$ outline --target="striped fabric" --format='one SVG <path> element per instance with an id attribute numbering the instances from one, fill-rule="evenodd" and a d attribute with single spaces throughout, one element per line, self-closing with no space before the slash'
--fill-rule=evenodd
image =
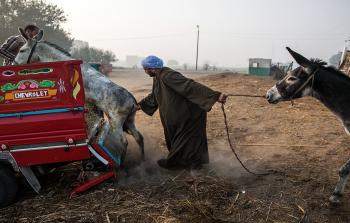
<path id="1" fill-rule="evenodd" d="M 0 56 L 4 58 L 4 64 L 2 65 L 11 65 L 11 64 L 15 58 L 18 53 L 20 49 L 25 43 L 25 41 L 23 37 L 19 35 L 15 36 L 12 36 L 7 39 L 0 47 Z"/>

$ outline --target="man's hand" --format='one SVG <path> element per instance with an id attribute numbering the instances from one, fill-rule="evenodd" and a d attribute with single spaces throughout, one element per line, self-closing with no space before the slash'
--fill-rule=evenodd
<path id="1" fill-rule="evenodd" d="M 226 102 L 226 100 L 228 96 L 223 93 L 222 93 L 219 98 L 218 101 L 219 102 L 223 104 L 227 103 Z"/>

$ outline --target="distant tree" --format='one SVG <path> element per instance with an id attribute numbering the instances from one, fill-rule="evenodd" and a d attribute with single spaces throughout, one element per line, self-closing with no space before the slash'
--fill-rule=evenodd
<path id="1" fill-rule="evenodd" d="M 34 24 L 38 26 L 44 30 L 45 39 L 58 45 L 67 50 L 69 50 L 72 45 L 73 40 L 70 36 L 70 34 L 62 28 L 61 24 L 67 21 L 67 19 L 63 10 L 54 4 L 48 3 L 42 0 L 0 0 L 0 22 L 1 26 L 0 31 L 0 42 L 5 41 L 9 36 L 18 34 L 18 27 L 24 27 L 29 24 Z"/>
<path id="2" fill-rule="evenodd" d="M 203 68 L 204 71 L 208 71 L 210 67 L 209 63 L 204 63 Z"/>
<path id="3" fill-rule="evenodd" d="M 92 47 L 83 47 L 79 48 L 74 48 L 72 51 L 72 56 L 77 59 L 80 59 L 87 62 L 107 63 L 111 63 L 112 62 L 117 61 L 115 54 L 112 52 L 107 50 L 103 50 Z"/>
<path id="4" fill-rule="evenodd" d="M 109 63 L 118 61 L 118 60 L 115 55 L 112 51 L 106 50 L 107 51 L 103 51 L 101 58 L 102 58 L 101 62 L 105 63 Z"/>

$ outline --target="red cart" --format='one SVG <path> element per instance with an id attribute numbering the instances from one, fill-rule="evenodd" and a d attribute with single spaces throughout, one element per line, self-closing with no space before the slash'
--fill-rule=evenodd
<path id="1" fill-rule="evenodd" d="M 87 161 L 98 160 L 108 169 L 97 177 L 86 182 L 73 190 L 72 194 L 81 192 L 105 180 L 116 176 L 113 162 L 98 144 L 88 144 L 85 119 L 83 79 L 80 68 L 81 61 L 77 60 L 56 62 L 36 64 L 0 67 L 0 207 L 6 206 L 13 202 L 18 189 L 17 176 L 23 176 L 37 193 L 42 188 L 36 176 L 44 167 L 84 160 Z"/>

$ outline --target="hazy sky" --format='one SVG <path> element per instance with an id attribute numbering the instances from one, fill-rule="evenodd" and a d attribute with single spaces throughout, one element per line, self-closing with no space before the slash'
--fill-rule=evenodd
<path id="1" fill-rule="evenodd" d="M 249 57 L 255 57 L 272 58 L 274 62 L 292 61 L 284 47 L 289 46 L 308 57 L 318 57 L 328 61 L 329 57 L 344 47 L 346 38 L 350 38 L 350 0 L 344 0 L 123 0 L 101 0 L 97 1 L 85 0 L 48 0 L 64 9 L 69 21 L 64 25 L 74 38 L 90 42 L 91 46 L 112 50 L 120 60 L 125 60 L 126 55 L 146 56 L 151 54 L 159 56 L 165 60 L 175 59 L 182 63 L 186 62 L 191 64 L 195 64 L 197 25 L 200 25 L 199 64 L 208 61 L 219 66 L 242 67 L 247 67 Z"/>

